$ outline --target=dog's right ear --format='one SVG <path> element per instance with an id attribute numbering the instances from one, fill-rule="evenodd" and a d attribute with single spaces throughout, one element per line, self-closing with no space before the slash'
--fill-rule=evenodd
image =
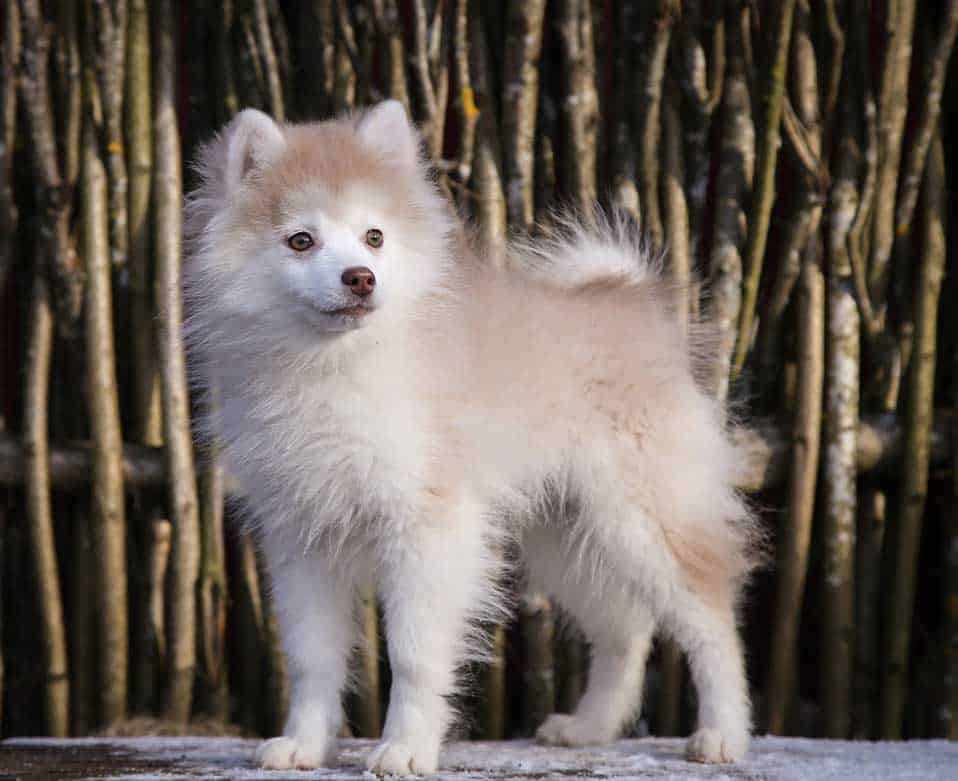
<path id="1" fill-rule="evenodd" d="M 277 159 L 286 147 L 286 140 L 282 130 L 273 119 L 261 111 L 251 108 L 242 110 L 230 123 L 224 134 L 227 145 L 225 180 L 227 192 L 231 192 L 240 186 L 245 178 L 251 171 L 263 168 Z"/>

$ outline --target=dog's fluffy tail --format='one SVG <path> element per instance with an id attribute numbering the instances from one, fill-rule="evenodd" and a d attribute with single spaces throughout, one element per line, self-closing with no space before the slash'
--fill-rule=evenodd
<path id="1" fill-rule="evenodd" d="M 561 287 L 575 288 L 603 279 L 618 278 L 625 282 L 638 283 L 661 279 L 663 275 L 663 253 L 653 248 L 630 216 L 617 212 L 608 215 L 597 208 L 589 213 L 564 212 L 555 214 L 542 235 L 532 239 L 517 239 L 511 243 L 508 261 Z"/>

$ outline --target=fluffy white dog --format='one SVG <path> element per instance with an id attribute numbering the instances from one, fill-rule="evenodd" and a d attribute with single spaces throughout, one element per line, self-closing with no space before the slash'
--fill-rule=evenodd
<path id="1" fill-rule="evenodd" d="M 707 324 L 685 329 L 669 306 L 674 294 L 657 265 L 621 225 L 582 228 L 569 223 L 550 240 L 510 248 L 501 259 L 485 257 L 473 247 L 420 159 L 419 140 L 401 104 L 389 100 L 364 113 L 321 123 L 281 126 L 256 110 L 242 111 L 200 157 L 201 183 L 186 207 L 193 251 L 184 273 L 191 317 L 187 331 L 201 377 L 216 384 L 222 394 L 214 431 L 268 561 L 292 682 L 291 711 L 284 735 L 264 743 L 259 760 L 267 768 L 307 768 L 323 764 L 338 729 L 349 654 L 355 640 L 354 602 L 360 587 L 374 577 L 382 601 L 393 680 L 383 739 L 368 761 L 379 775 L 435 772 L 459 664 L 482 650 L 474 626 L 504 607 L 496 588 L 503 538 L 518 540 L 530 578 L 576 616 L 592 646 L 588 688 L 573 715 L 551 715 L 537 732 L 540 741 L 571 746 L 612 740 L 636 709 L 653 628 L 668 631 L 688 654 L 699 702 L 698 727 L 686 748 L 691 759 L 708 762 L 736 761 L 748 750 L 750 711 L 735 605 L 751 561 L 752 516 L 733 486 L 743 458 L 726 435 L 723 409 L 696 382 L 696 370 L 706 358 Z"/>

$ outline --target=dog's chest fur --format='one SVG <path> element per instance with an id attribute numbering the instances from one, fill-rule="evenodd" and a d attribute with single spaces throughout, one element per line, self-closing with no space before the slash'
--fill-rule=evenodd
<path id="1" fill-rule="evenodd" d="M 294 533 L 312 541 L 338 527 L 354 533 L 389 516 L 411 511 L 423 483 L 427 451 L 426 412 L 408 388 L 410 380 L 397 358 L 372 349 L 365 364 L 358 360 L 338 371 L 274 373 L 267 384 L 240 385 L 224 389 L 220 420 L 228 469 L 236 478 L 248 505 L 255 508 L 255 524 Z"/>

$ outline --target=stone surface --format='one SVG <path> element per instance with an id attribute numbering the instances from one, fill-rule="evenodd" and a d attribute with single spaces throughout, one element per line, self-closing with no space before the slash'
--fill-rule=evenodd
<path id="1" fill-rule="evenodd" d="M 904 779 L 915 781 L 958 779 L 958 744 L 944 741 L 920 741 L 897 743 L 850 742 L 768 737 L 755 739 L 746 761 L 736 765 L 698 765 L 684 761 L 684 740 L 657 738 L 621 741 L 606 747 L 570 749 L 541 746 L 528 741 L 456 743 L 444 749 L 439 777 L 442 781 L 528 779 L 654 779 L 678 781 L 683 779 L 817 781 Z M 228 738 L 139 738 L 131 739 L 13 739 L 0 743 L 0 781 L 10 779 L 85 778 L 170 779 L 324 779 L 331 781 L 372 781 L 372 776 L 364 771 L 364 759 L 375 743 L 367 740 L 342 740 L 337 744 L 332 767 L 315 771 L 263 771 L 254 766 L 253 757 L 258 741 Z"/>

